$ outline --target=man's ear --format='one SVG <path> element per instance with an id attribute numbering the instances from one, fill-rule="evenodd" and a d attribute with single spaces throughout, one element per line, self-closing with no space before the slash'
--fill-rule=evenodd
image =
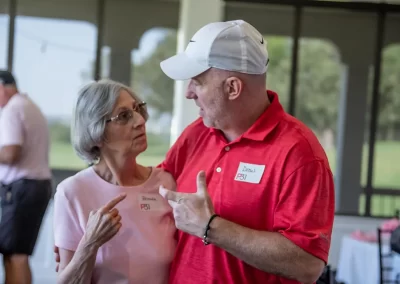
<path id="1" fill-rule="evenodd" d="M 234 100 L 238 98 L 242 92 L 244 85 L 243 86 L 243 81 L 237 77 L 230 77 L 226 79 L 225 84 L 225 90 L 228 95 L 228 99 L 230 100 Z"/>

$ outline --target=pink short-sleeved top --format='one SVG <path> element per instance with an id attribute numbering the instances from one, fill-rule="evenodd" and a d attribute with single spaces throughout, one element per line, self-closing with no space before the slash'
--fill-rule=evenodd
<path id="1" fill-rule="evenodd" d="M 122 218 L 122 226 L 117 235 L 99 249 L 92 278 L 92 283 L 105 284 L 151 283 L 156 284 L 167 283 L 170 265 L 175 252 L 176 243 L 174 236 L 176 230 L 172 214 L 172 210 L 168 203 L 158 193 L 161 184 L 170 189 L 175 190 L 175 182 L 170 174 L 154 167 L 148 180 L 140 186 L 124 187 L 113 185 L 100 178 L 91 167 L 81 171 L 75 175 L 68 178 L 58 185 L 54 203 L 54 225 L 55 245 L 64 249 L 75 251 L 84 233 L 90 212 L 99 208 L 121 193 L 127 193 L 127 197 L 116 206 Z"/>

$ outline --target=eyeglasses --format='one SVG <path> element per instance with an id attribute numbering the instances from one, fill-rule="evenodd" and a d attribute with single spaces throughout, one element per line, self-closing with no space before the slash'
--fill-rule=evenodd
<path id="1" fill-rule="evenodd" d="M 133 117 L 135 112 L 139 113 L 142 117 L 144 117 L 146 109 L 146 102 L 142 102 L 140 103 L 135 105 L 134 109 L 125 110 L 121 112 L 117 115 L 106 120 L 106 123 L 108 123 L 112 121 L 122 125 L 127 124 Z"/>

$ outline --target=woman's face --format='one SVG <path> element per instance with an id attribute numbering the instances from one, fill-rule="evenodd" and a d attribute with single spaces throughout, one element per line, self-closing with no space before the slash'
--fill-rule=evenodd
<path id="1" fill-rule="evenodd" d="M 111 115 L 107 120 L 105 132 L 105 140 L 100 147 L 103 154 L 109 153 L 113 155 L 132 156 L 136 156 L 146 150 L 147 146 L 147 141 L 145 129 L 145 120 L 139 112 L 141 107 L 141 102 L 136 102 L 132 96 L 125 90 L 121 90 L 120 94 Z"/>

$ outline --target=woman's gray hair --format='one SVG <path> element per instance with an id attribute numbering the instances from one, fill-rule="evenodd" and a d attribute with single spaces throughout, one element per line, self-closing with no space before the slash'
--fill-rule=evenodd
<path id="1" fill-rule="evenodd" d="M 79 92 L 74 112 L 71 128 L 71 138 L 74 149 L 78 156 L 79 156 L 90 164 L 97 162 L 100 157 L 100 148 L 97 146 L 105 139 L 104 134 L 106 125 L 106 121 L 111 115 L 121 91 L 124 90 L 128 92 L 136 102 L 140 103 L 142 100 L 128 87 L 120 83 L 108 79 L 104 79 L 99 81 L 90 83 L 84 86 Z M 141 114 L 147 122 L 148 116 L 146 109 Z"/>

